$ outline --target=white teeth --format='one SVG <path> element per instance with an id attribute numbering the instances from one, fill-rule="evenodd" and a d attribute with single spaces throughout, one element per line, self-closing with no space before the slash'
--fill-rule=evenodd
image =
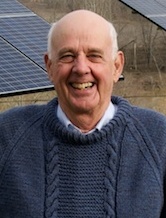
<path id="1" fill-rule="evenodd" d="M 79 89 L 83 89 L 88 88 L 93 86 L 93 83 L 89 82 L 85 83 L 72 83 L 72 86 L 75 88 Z"/>

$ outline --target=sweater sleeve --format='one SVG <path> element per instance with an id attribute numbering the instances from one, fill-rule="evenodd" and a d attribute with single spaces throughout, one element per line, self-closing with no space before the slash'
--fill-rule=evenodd
<path id="1" fill-rule="evenodd" d="M 42 136 L 42 129 L 41 122 L 42 124 L 43 106 L 26 106 L 28 107 L 16 108 L 5 112 L 0 115 L 0 213 L 0 217 L 26 217 L 24 218 L 33 217 L 42 217 L 43 211 L 45 189 L 44 186 L 45 177 L 44 176 L 44 156 Z"/>

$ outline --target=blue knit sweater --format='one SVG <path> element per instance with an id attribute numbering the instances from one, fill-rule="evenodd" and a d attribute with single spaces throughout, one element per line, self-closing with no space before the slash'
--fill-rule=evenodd
<path id="1" fill-rule="evenodd" d="M 7 218 L 98 218 L 162 218 L 166 217 L 166 207 L 164 202 L 165 194 L 166 146 L 166 118 L 162 115 L 152 111 L 131 106 L 128 102 L 121 98 L 113 97 L 111 101 L 118 106 L 118 110 L 115 116 L 100 132 L 96 132 L 86 135 L 81 135 L 80 133 L 69 131 L 59 122 L 55 112 L 58 104 L 58 100 L 54 99 L 46 105 L 39 106 L 35 105 L 12 109 L 0 115 L 0 218 Z"/>

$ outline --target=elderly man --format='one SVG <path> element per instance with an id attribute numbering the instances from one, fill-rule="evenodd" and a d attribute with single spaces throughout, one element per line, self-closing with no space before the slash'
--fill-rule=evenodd
<path id="1" fill-rule="evenodd" d="M 9 218 L 43 218 L 126 218 L 153 218 L 166 217 L 164 199 L 166 160 L 166 117 L 153 111 L 132 106 L 124 99 L 112 96 L 113 85 L 117 82 L 123 69 L 124 61 L 124 55 L 118 49 L 116 32 L 113 25 L 100 16 L 92 12 L 84 10 L 80 10 L 69 13 L 51 27 L 48 37 L 48 51 L 44 58 L 49 77 L 55 86 L 58 96 L 46 105 L 33 105 L 12 109 L 0 115 L 0 217 Z"/>

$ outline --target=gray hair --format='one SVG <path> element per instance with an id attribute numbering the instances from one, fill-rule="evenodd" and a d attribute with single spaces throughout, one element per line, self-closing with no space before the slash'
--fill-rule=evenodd
<path id="1" fill-rule="evenodd" d="M 52 44 L 53 40 L 53 34 L 55 27 L 57 23 L 58 22 L 56 22 L 52 24 L 48 33 L 47 40 L 48 38 L 47 43 L 47 49 L 48 55 L 51 60 L 52 57 L 52 46 L 53 42 Z"/>
<path id="2" fill-rule="evenodd" d="M 119 48 L 118 47 L 117 33 L 115 28 L 111 22 L 108 22 L 110 35 L 112 42 L 112 55 L 114 59 L 116 58 L 116 54 L 117 54 Z"/>
<path id="3" fill-rule="evenodd" d="M 109 27 L 110 35 L 112 42 L 112 53 L 114 60 L 116 57 L 116 55 L 118 51 L 118 44 L 117 37 L 117 33 L 115 29 L 115 28 L 111 22 L 108 22 Z M 51 60 L 52 57 L 52 53 L 53 53 L 52 49 L 53 35 L 54 30 L 57 24 L 57 22 L 56 22 L 52 24 L 50 29 L 48 33 L 47 49 L 48 55 Z"/>

